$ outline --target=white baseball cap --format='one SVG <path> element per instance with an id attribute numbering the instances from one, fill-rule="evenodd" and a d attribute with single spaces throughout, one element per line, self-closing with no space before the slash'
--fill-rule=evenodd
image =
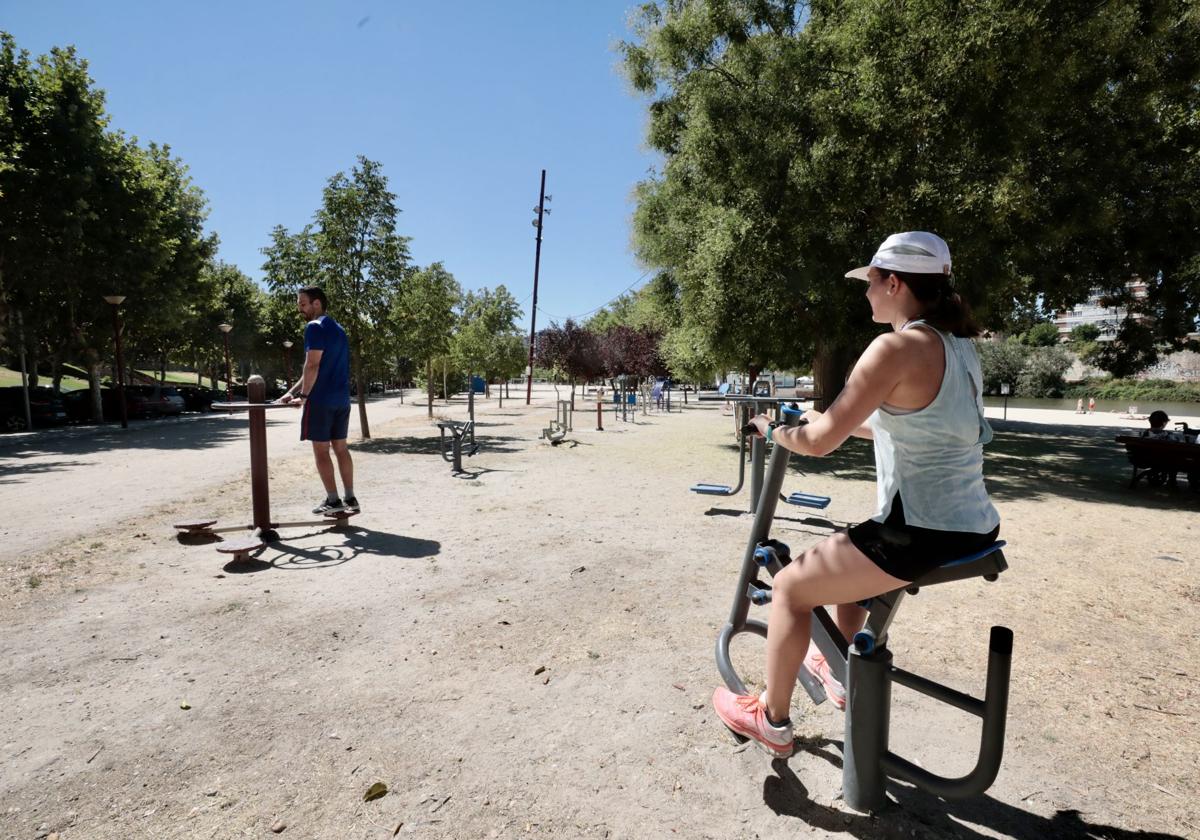
<path id="1" fill-rule="evenodd" d="M 930 232 L 914 231 L 892 234 L 880 245 L 868 266 L 857 268 L 847 273 L 845 277 L 868 281 L 868 270 L 872 267 L 910 273 L 951 275 L 951 257 L 947 243 L 940 237 Z"/>

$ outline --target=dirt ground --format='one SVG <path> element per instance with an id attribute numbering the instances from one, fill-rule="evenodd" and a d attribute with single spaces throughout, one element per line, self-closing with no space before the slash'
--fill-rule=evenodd
<path id="1" fill-rule="evenodd" d="M 791 838 L 804 835 L 867 838 L 1200 838 L 1200 653 L 1200 493 L 1127 486 L 1128 466 L 1108 427 L 1022 422 L 1012 410 L 987 453 L 988 484 L 1002 516 L 1010 569 L 995 583 L 973 580 L 926 589 L 903 604 L 890 635 L 896 665 L 981 697 L 990 625 L 1003 623 L 1016 633 L 1006 751 L 998 781 L 983 797 L 948 803 L 897 782 L 888 788 L 892 805 L 877 817 L 851 813 L 840 800 L 841 716 L 797 691 L 793 713 L 801 748 L 786 762 L 734 742 L 711 712 L 714 639 L 729 610 L 749 529 L 748 491 L 727 499 L 688 493 L 694 481 L 731 481 L 735 468 L 731 419 L 711 404 L 595 427 L 594 403 L 582 401 L 569 442 L 554 448 L 538 440 L 555 393 L 541 388 L 529 409 L 513 400 L 478 404 L 480 452 L 453 478 L 422 406 L 372 403 L 374 439 L 353 444 L 363 513 L 344 531 L 298 526 L 239 568 L 204 540 L 178 540 L 171 523 L 206 510 L 228 524 L 250 519 L 246 459 L 225 425 L 203 421 L 122 436 L 42 437 L 0 451 L 0 492 L 19 551 L 0 559 L 0 836 L 16 838 L 489 838 Z M 966 773 L 978 750 L 978 720 L 897 686 L 891 726 L 892 750 L 944 776 Z M 784 489 L 829 494 L 834 525 L 869 516 L 874 498 L 870 445 L 855 440 L 827 459 L 795 459 Z M 282 418 L 272 421 L 272 503 L 279 519 L 303 519 L 320 493 L 307 451 Z M 783 509 L 772 534 L 797 549 L 831 532 L 826 519 Z M 19 511 L 32 505 L 88 520 L 87 533 L 22 527 Z M 749 682 L 762 679 L 762 643 L 738 637 L 734 657 Z M 87 442 L 123 453 L 131 468 L 80 455 Z M 436 413 L 462 419 L 466 403 L 458 398 Z M 379 781 L 389 793 L 367 803 L 363 793 Z M 89 498 L 84 512 L 58 485 Z M 205 451 L 225 472 L 200 466 Z"/>

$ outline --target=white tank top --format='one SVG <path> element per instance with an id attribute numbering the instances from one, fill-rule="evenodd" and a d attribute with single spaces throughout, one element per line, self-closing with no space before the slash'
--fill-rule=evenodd
<path id="1" fill-rule="evenodd" d="M 867 419 L 873 431 L 877 478 L 877 513 L 871 518 L 882 523 L 890 512 L 895 495 L 901 495 L 905 524 L 928 529 L 986 534 L 999 525 L 999 515 L 990 501 L 982 478 L 983 444 L 992 441 L 992 431 L 983 414 L 981 366 L 972 340 L 943 333 L 920 319 L 906 324 L 901 330 L 922 326 L 940 336 L 944 346 L 945 368 L 940 389 L 931 403 L 922 409 L 906 410 L 883 405 Z"/>

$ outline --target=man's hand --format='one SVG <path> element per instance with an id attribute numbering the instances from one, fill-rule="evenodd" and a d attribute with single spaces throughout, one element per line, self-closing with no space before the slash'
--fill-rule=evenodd
<path id="1" fill-rule="evenodd" d="M 283 404 L 289 404 L 295 400 L 297 401 L 304 398 L 298 395 L 294 395 L 289 392 L 281 396 L 276 402 Z"/>
<path id="2" fill-rule="evenodd" d="M 767 431 L 771 422 L 770 418 L 765 415 L 760 414 L 750 420 L 750 425 L 754 426 L 756 431 L 759 436 L 765 437 Z"/>

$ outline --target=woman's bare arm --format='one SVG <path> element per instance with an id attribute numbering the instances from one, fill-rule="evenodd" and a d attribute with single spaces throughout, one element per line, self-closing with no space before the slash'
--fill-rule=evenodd
<path id="1" fill-rule="evenodd" d="M 873 439 L 867 419 L 887 398 L 900 380 L 905 337 L 898 333 L 887 333 L 877 337 L 868 347 L 856 365 L 843 391 L 825 413 L 811 412 L 818 415 L 805 426 L 779 428 L 773 434 L 773 440 L 788 449 L 801 454 L 822 456 L 836 450 L 850 435 Z"/>

